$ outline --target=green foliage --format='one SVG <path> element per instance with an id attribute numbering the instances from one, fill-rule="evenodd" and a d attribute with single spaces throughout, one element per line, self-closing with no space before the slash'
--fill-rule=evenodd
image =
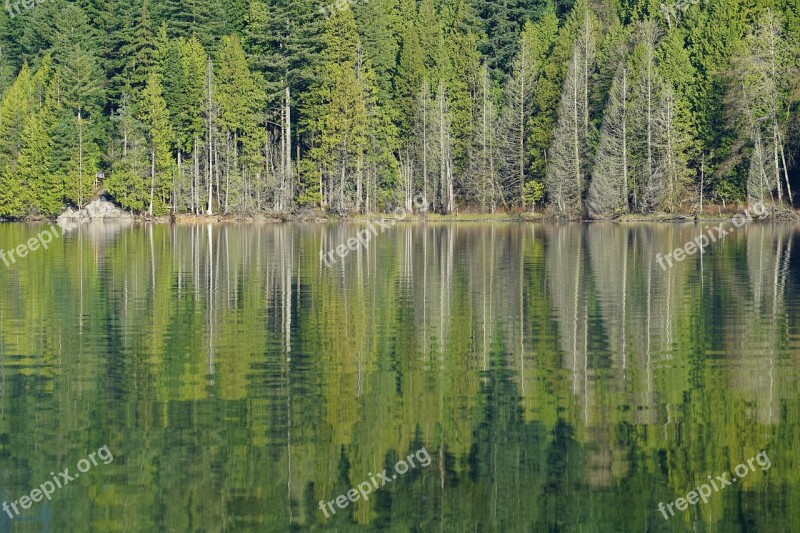
<path id="1" fill-rule="evenodd" d="M 148 212 L 152 215 L 164 214 L 168 205 L 171 183 L 169 174 L 172 164 L 170 146 L 172 142 L 172 132 L 169 125 L 169 117 L 163 96 L 160 82 L 156 73 L 152 71 L 148 78 L 146 88 L 140 93 L 140 100 L 138 104 L 139 114 L 138 120 L 144 127 L 144 138 L 150 159 L 149 200 Z"/>
<path id="2" fill-rule="evenodd" d="M 503 200 L 519 206 L 527 182 L 541 182 L 563 146 L 554 142 L 568 67 L 587 11 L 592 13 L 595 57 L 587 83 L 582 169 L 591 168 L 602 141 L 602 126 L 614 78 L 623 63 L 630 69 L 631 184 L 629 192 L 637 210 L 686 209 L 688 199 L 696 197 L 702 173 L 706 192 L 744 190 L 748 175 L 759 176 L 770 151 L 787 192 L 797 178 L 796 154 L 800 144 L 800 7 L 790 0 L 709 0 L 705 3 L 655 0 L 568 0 L 552 3 L 541 0 L 378 0 L 321 4 L 316 0 L 134 0 L 82 1 L 41 5 L 0 22 L 0 172 L 0 212 L 13 216 L 54 209 L 58 203 L 83 204 L 94 195 L 94 175 L 100 170 L 125 204 L 149 211 L 152 161 L 157 160 L 153 207 L 213 211 L 214 203 L 233 212 L 290 208 L 295 203 L 333 208 L 333 195 L 350 207 L 372 210 L 422 190 L 440 195 L 443 176 L 452 174 L 456 205 L 487 197 L 475 189 L 500 174 Z M 781 21 L 775 104 L 743 95 L 773 94 L 755 68 L 753 32 L 767 11 Z M 22 183 L 17 171 L 26 131 L 26 180 L 60 183 L 40 206 L 25 207 L 16 192 Z M 431 98 L 441 85 L 446 105 L 446 135 L 442 136 L 420 92 L 427 82 Z M 779 127 L 756 134 L 747 121 L 767 124 L 773 114 Z M 642 54 L 641 27 L 651 28 L 646 59 Z M 643 99 L 642 76 L 650 65 L 651 92 Z M 30 146 L 45 142 L 49 153 L 34 158 Z M 642 122 L 642 106 L 647 100 L 658 109 Z M 493 82 L 484 88 L 481 65 L 487 65 Z M 536 71 L 519 79 L 521 60 Z M 497 149 L 498 159 L 484 157 L 487 145 Z M 163 108 L 149 79 L 156 75 Z M 650 128 L 650 142 L 641 143 L 644 125 Z M 40 113 L 41 128 L 26 127 Z M 487 168 L 492 177 L 478 176 L 477 168 Z M 499 106 L 485 114 L 486 101 Z M 147 123 L 152 111 L 159 123 Z"/>
<path id="3" fill-rule="evenodd" d="M 530 205 L 532 208 L 544 198 L 545 188 L 544 184 L 540 181 L 530 180 L 523 185 L 523 205 Z"/>

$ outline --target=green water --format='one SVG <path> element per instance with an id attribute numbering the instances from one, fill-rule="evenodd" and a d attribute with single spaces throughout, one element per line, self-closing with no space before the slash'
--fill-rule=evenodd
<path id="1" fill-rule="evenodd" d="M 501 224 L 399 225 L 326 268 L 319 255 L 356 235 L 358 225 L 96 226 L 73 230 L 0 272 L 0 499 L 11 502 L 25 495 L 105 445 L 113 456 L 12 518 L 0 510 L 0 531 L 503 531 L 800 531 L 800 319 L 798 227 L 757 225 L 742 229 L 664 272 L 655 259 L 695 237 L 695 225 L 533 225 Z M 666 521 L 658 509 L 764 450 L 771 462 Z M 430 459 L 368 495 L 327 518 L 319 508 L 386 468 L 424 448 Z M 0 249 L 14 248 L 47 226 L 0 225 Z"/>

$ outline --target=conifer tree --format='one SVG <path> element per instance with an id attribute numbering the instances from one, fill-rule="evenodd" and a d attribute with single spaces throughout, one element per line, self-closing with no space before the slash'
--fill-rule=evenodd
<path id="1" fill-rule="evenodd" d="M 131 41 L 119 52 L 124 56 L 123 73 L 125 88 L 132 90 L 143 89 L 148 81 L 149 73 L 155 62 L 155 56 L 156 44 L 155 40 L 156 32 L 150 14 L 150 0 L 143 0 L 138 14 L 133 23 Z"/>
<path id="2" fill-rule="evenodd" d="M 172 135 L 169 124 L 169 117 L 162 93 L 161 84 L 156 73 L 152 71 L 148 78 L 146 87 L 141 93 L 138 107 L 140 115 L 138 120 L 144 127 L 144 137 L 150 165 L 148 179 L 149 195 L 147 207 L 147 215 L 161 214 L 165 212 L 169 199 L 169 194 L 172 184 L 170 179 L 171 161 L 170 146 Z"/>
<path id="3" fill-rule="evenodd" d="M 22 134 L 22 143 L 16 169 L 21 185 L 20 189 L 22 205 L 20 215 L 46 215 L 51 216 L 59 213 L 63 204 L 62 200 L 63 192 L 61 181 L 52 172 L 50 158 L 53 146 L 53 140 L 47 124 L 49 120 L 46 107 L 33 115 L 26 124 Z"/>
<path id="4" fill-rule="evenodd" d="M 150 169 L 147 153 L 145 140 L 142 133 L 144 129 L 143 125 L 138 122 L 136 106 L 130 102 L 130 98 L 127 94 L 123 94 L 118 108 L 112 117 L 112 121 L 117 129 L 113 145 L 113 161 L 110 175 L 105 181 L 106 189 L 121 206 L 132 211 L 142 213 L 145 209 L 148 201 L 147 178 L 147 173 Z"/>
<path id="5" fill-rule="evenodd" d="M 253 148 L 258 146 L 258 135 L 261 109 L 264 99 L 256 79 L 249 69 L 245 54 L 238 37 L 229 36 L 224 38 L 219 52 L 216 97 L 220 108 L 219 123 L 225 136 L 224 145 L 225 193 L 223 207 L 225 214 L 230 208 L 239 209 L 242 194 L 240 181 L 243 169 L 239 166 L 241 162 L 239 157 L 244 146 L 250 148 L 245 156 L 252 157 Z"/>
<path id="6" fill-rule="evenodd" d="M 419 30 L 415 22 L 416 12 L 415 17 L 406 23 L 400 48 L 398 71 L 395 80 L 395 98 L 397 98 L 400 115 L 398 121 L 402 136 L 407 137 L 411 135 L 411 125 L 413 121 L 416 96 L 426 75 L 424 56 L 419 39 Z"/>
<path id="7" fill-rule="evenodd" d="M 319 72 L 319 80 L 308 101 L 312 105 L 306 111 L 311 131 L 315 134 L 318 143 L 313 152 L 313 156 L 320 166 L 326 188 L 324 195 L 329 206 L 340 212 L 346 212 L 358 205 L 355 177 L 361 172 L 367 132 L 367 107 L 363 97 L 364 92 L 357 74 L 360 43 L 351 11 L 346 8 L 333 15 L 327 22 L 323 36 L 324 47 Z"/>

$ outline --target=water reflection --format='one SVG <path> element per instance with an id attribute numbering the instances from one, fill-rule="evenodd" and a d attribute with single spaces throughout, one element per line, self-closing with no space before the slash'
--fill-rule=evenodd
<path id="1" fill-rule="evenodd" d="M 15 267 L 0 270 L 0 499 L 15 500 L 61 469 L 107 443 L 116 459 L 14 521 L 0 513 L 0 530 L 239 531 L 390 528 L 398 531 L 679 530 L 799 529 L 797 476 L 799 304 L 792 250 L 798 229 L 791 225 L 753 225 L 664 272 L 654 258 L 690 241 L 701 230 L 694 225 L 520 224 L 399 225 L 326 267 L 319 256 L 356 235 L 359 225 L 204 225 L 77 227 Z M 766 448 L 774 465 L 666 522 L 656 508 Z M 432 465 L 412 472 L 326 520 L 318 506 L 424 446 L 432 453 Z M 0 225 L 0 248 L 10 249 L 41 229 L 33 225 Z"/>

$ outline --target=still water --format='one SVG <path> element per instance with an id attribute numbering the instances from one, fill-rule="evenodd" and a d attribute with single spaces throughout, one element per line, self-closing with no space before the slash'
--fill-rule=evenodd
<path id="1" fill-rule="evenodd" d="M 694 238 L 703 229 L 693 225 L 467 224 L 397 225 L 328 267 L 319 256 L 357 234 L 359 225 L 203 225 L 78 227 L 0 271 L 0 498 L 18 508 L 0 512 L 0 532 L 118 531 L 122 532 L 185 531 L 800 531 L 800 243 L 795 225 L 750 225 L 665 271 L 655 259 Z M 684 510 L 659 511 L 659 503 L 669 504 L 763 451 L 769 462 Z M 0 225 L 0 248 L 7 250 L 27 241 L 47 225 Z M 394 478 L 395 464 L 411 455 L 416 464 Z M 361 484 L 367 499 L 347 493 Z"/>

